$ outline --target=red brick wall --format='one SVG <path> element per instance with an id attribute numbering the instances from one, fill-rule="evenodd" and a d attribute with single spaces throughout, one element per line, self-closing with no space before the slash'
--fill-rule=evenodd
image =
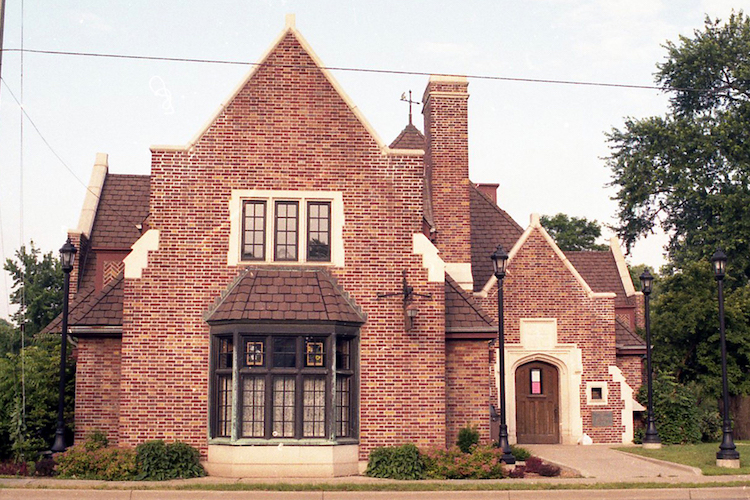
<path id="1" fill-rule="evenodd" d="M 628 384 L 634 390 L 634 398 L 643 382 L 643 372 L 645 364 L 641 355 L 633 355 L 629 356 L 617 356 L 617 366 L 620 368 L 624 375 Z"/>
<path id="2" fill-rule="evenodd" d="M 490 373 L 488 344 L 486 340 L 464 341 L 446 341 L 446 406 L 447 446 L 456 445 L 459 430 L 468 425 L 474 426 L 480 431 L 480 442 L 487 442 L 490 438 L 489 419 L 490 385 L 494 385 L 495 381 L 494 373 Z"/>
<path id="3" fill-rule="evenodd" d="M 75 425 L 75 441 L 79 442 L 92 431 L 97 430 L 104 432 L 109 439 L 111 445 L 117 445 L 119 440 L 120 386 L 121 362 L 121 338 L 100 338 L 80 337 L 78 342 L 76 372 Z"/>
<path id="4" fill-rule="evenodd" d="M 131 446 L 149 438 L 181 439 L 206 451 L 208 429 L 209 329 L 202 316 L 240 270 L 226 265 L 229 236 L 229 202 L 232 189 L 341 190 L 346 220 L 344 231 L 346 268 L 331 270 L 368 316 L 361 330 L 360 442 L 363 459 L 374 446 L 412 441 L 422 445 L 445 443 L 445 372 L 443 283 L 427 283 L 420 256 L 412 255 L 412 234 L 421 231 L 423 158 L 384 156 L 376 143 L 291 35 L 287 35 L 251 80 L 189 152 L 153 150 L 149 226 L 160 231 L 159 251 L 149 253 L 149 263 L 141 279 L 125 279 L 121 427 L 121 443 Z M 432 296 L 417 299 L 419 313 L 413 331 L 404 332 L 403 301 L 397 297 L 378 299 L 376 294 L 400 290 L 403 268 L 416 292 Z"/>
<path id="5" fill-rule="evenodd" d="M 579 393 L 583 423 L 583 431 L 591 436 L 595 442 L 620 442 L 624 428 L 621 418 L 620 386 L 612 381 L 607 366 L 615 365 L 614 302 L 612 298 L 590 298 L 543 237 L 540 230 L 535 230 L 509 263 L 504 285 L 504 301 L 505 343 L 520 343 L 520 319 L 525 318 L 557 318 L 558 343 L 574 343 L 582 350 L 583 366 L 582 382 Z M 592 407 L 587 405 L 586 384 L 590 381 L 607 381 L 609 405 Z M 591 410 L 613 410 L 613 427 L 593 428 L 591 424 Z M 497 300 L 497 288 L 482 303 L 488 310 Z M 509 409 L 515 406 L 514 402 L 508 401 Z"/>
<path id="6" fill-rule="evenodd" d="M 431 179 L 433 216 L 437 234 L 436 246 L 440 249 L 443 260 L 452 263 L 466 263 L 471 262 L 470 231 L 468 135 L 468 103 L 467 82 L 454 82 L 430 81 L 424 95 L 424 115 L 426 146 L 425 159 L 428 175 Z"/>

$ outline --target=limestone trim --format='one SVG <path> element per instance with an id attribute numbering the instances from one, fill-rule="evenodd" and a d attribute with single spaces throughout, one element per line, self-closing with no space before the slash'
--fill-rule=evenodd
<path id="1" fill-rule="evenodd" d="M 608 403 L 608 385 L 606 381 L 591 381 L 586 383 L 587 405 L 592 406 L 606 406 Z M 593 399 L 593 388 L 597 388 L 601 389 L 601 399 Z"/>
<path id="2" fill-rule="evenodd" d="M 186 145 L 151 145 L 149 149 L 153 152 L 159 151 L 172 152 L 186 152 L 191 150 L 237 96 L 259 69 L 266 61 L 274 50 L 282 41 L 288 33 L 292 34 L 312 59 L 314 63 L 376 143 L 381 153 L 385 155 L 418 156 L 425 153 L 421 150 L 413 150 L 406 154 L 403 150 L 391 150 L 383 140 L 361 111 L 326 67 L 307 41 L 296 28 L 294 14 L 288 14 L 285 20 L 285 27 L 262 56 L 259 62 L 255 64 L 204 125 Z M 422 151 L 418 154 L 414 151 Z"/>
<path id="3" fill-rule="evenodd" d="M 609 365 L 608 371 L 614 383 L 619 383 L 621 396 L 624 406 L 621 412 L 621 419 L 624 429 L 622 436 L 622 443 L 627 444 L 632 443 L 634 435 L 633 412 L 640 410 L 634 405 L 638 404 L 642 408 L 633 398 L 633 390 L 626 381 L 625 377 L 620 368 L 614 365 Z"/>
<path id="4" fill-rule="evenodd" d="M 230 226 L 229 245 L 227 255 L 227 266 L 234 266 L 242 264 L 287 266 L 301 264 L 312 267 L 344 267 L 345 263 L 343 232 L 345 217 L 342 192 L 336 191 L 255 190 L 246 189 L 237 189 L 232 191 L 229 203 L 229 218 Z M 268 206 L 272 206 L 274 201 L 297 201 L 300 205 L 298 215 L 299 222 L 298 247 L 298 261 L 274 261 L 273 257 L 274 233 L 273 209 L 267 209 L 266 224 L 266 243 L 267 247 L 265 261 L 241 261 L 242 202 L 246 200 L 257 200 L 266 201 Z M 323 262 L 306 260 L 307 250 L 307 239 L 306 235 L 307 211 L 306 205 L 307 201 L 325 201 L 331 203 L 331 260 Z"/>
<path id="5" fill-rule="evenodd" d="M 123 276 L 127 279 L 140 279 L 142 276 L 142 272 L 148 265 L 148 252 L 158 250 L 159 246 L 159 230 L 154 229 L 150 229 L 143 234 L 132 246 L 132 250 L 123 260 L 125 267 Z"/>
<path id="6" fill-rule="evenodd" d="M 560 436 L 561 444 L 576 444 L 583 433 L 579 389 L 581 385 L 583 365 L 582 360 L 582 350 L 575 344 L 558 344 L 551 349 L 539 350 L 530 349 L 520 344 L 505 344 L 505 367 L 507 420 L 510 443 L 517 443 L 516 404 L 515 375 L 520 366 L 533 361 L 542 361 L 554 366 L 558 369 L 559 392 Z M 495 362 L 495 375 L 499 393 L 499 362 Z"/>
<path id="7" fill-rule="evenodd" d="M 440 256 L 438 255 L 439 251 L 431 241 L 422 233 L 413 233 L 413 249 L 411 253 L 422 256 L 422 266 L 428 270 L 428 282 L 439 283 L 444 283 L 445 279 L 446 265 Z"/>
<path id="8" fill-rule="evenodd" d="M 210 475 L 224 477 L 334 477 L 355 475 L 359 473 L 359 445 L 348 445 L 297 446 L 293 445 L 261 446 L 209 445 L 205 466 Z"/>
<path id="9" fill-rule="evenodd" d="M 108 171 L 108 155 L 105 153 L 97 153 L 95 162 L 85 196 L 77 228 L 75 232 L 83 235 L 90 240 L 91 233 L 96 215 L 103 187 Z"/>
<path id="10" fill-rule="evenodd" d="M 473 291 L 473 279 L 471 263 L 445 263 L 445 271 L 465 290 L 469 292 Z"/>
<path id="11" fill-rule="evenodd" d="M 629 297 L 637 293 L 634 287 L 630 273 L 618 240 L 615 236 L 610 239 L 610 248 L 615 260 L 620 277 L 627 297 Z"/>
<path id="12" fill-rule="evenodd" d="M 518 252 L 523 246 L 534 231 L 538 231 L 582 288 L 589 298 L 614 298 L 617 293 L 609 292 L 594 292 L 560 249 L 545 229 L 541 226 L 538 214 L 533 213 L 530 218 L 530 224 L 518 240 L 509 253 L 508 264 L 510 265 Z M 496 285 L 497 279 L 493 274 L 480 292 L 474 294 L 483 298 L 488 296 L 489 292 Z"/>

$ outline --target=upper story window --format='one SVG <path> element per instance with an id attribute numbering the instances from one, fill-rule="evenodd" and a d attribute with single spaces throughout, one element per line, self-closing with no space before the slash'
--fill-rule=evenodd
<path id="1" fill-rule="evenodd" d="M 341 192 L 282 191 L 234 190 L 230 203 L 230 246 L 228 256 L 229 266 L 246 262 L 274 264 L 302 263 L 335 265 L 340 267 L 344 265 L 343 234 L 343 207 Z"/>

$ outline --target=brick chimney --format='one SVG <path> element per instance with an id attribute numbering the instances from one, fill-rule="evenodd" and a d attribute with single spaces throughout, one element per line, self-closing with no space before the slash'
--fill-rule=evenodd
<path id="1" fill-rule="evenodd" d="M 487 197 L 490 198 L 497 206 L 497 190 L 499 187 L 499 183 L 477 183 L 475 185 L 478 190 Z"/>
<path id="2" fill-rule="evenodd" d="M 470 220 L 468 164 L 468 80 L 464 77 L 431 76 L 423 97 L 426 147 L 425 156 L 426 175 L 431 187 L 433 218 L 437 236 L 436 244 L 444 261 L 454 265 L 447 268 L 458 281 L 462 281 L 451 269 L 457 270 L 455 264 L 460 264 L 462 274 L 467 273 L 470 280 L 471 247 L 470 242 Z"/>

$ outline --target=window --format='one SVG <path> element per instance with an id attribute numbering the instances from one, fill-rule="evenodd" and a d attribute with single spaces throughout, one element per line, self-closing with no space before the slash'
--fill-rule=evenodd
<path id="1" fill-rule="evenodd" d="M 355 393 L 356 329 L 349 327 L 309 327 L 305 331 L 286 333 L 248 332 L 238 327 L 233 331 L 227 331 L 232 328 L 224 325 L 224 330 L 213 334 L 212 387 L 212 438 L 230 438 L 230 441 L 295 439 L 330 440 L 356 438 L 354 397 Z M 268 325 L 265 330 L 277 330 Z"/>
<path id="2" fill-rule="evenodd" d="M 308 215 L 307 232 L 307 259 L 313 261 L 330 261 L 330 202 L 309 202 L 307 211 Z"/>
<path id="3" fill-rule="evenodd" d="M 242 260 L 260 261 L 265 260 L 265 245 L 266 205 L 265 201 L 245 201 L 243 204 L 243 227 Z"/>
<path id="4" fill-rule="evenodd" d="M 344 221 L 342 194 L 338 192 L 234 190 L 230 203 L 230 237 L 228 257 L 229 266 L 247 262 L 271 264 L 276 263 L 283 264 L 296 263 L 332 265 L 344 267 L 343 229 Z"/>
<path id="5" fill-rule="evenodd" d="M 539 395 L 543 394 L 542 387 L 542 373 L 541 369 L 537 368 L 532 368 L 530 371 L 530 393 L 533 395 Z"/>
<path id="6" fill-rule="evenodd" d="M 595 406 L 600 405 L 607 405 L 608 391 L 607 382 L 587 382 L 586 386 L 587 396 L 587 404 Z"/>
<path id="7" fill-rule="evenodd" d="M 298 222 L 299 224 L 298 211 L 299 207 L 298 202 L 284 201 L 277 201 L 275 204 L 275 252 L 274 259 L 277 261 L 297 261 L 298 249 Z"/>

